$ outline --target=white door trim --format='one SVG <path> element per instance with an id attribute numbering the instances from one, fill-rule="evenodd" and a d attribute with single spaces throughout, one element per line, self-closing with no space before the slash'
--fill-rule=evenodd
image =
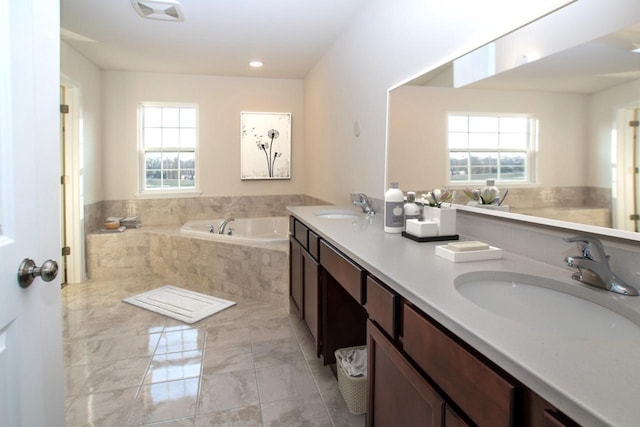
<path id="1" fill-rule="evenodd" d="M 82 91 L 81 86 L 65 75 L 61 75 L 61 85 L 65 87 L 66 102 L 69 107 L 69 112 L 65 121 L 65 134 L 68 141 L 65 160 L 68 173 L 70 190 L 66 202 L 66 215 L 67 243 L 71 248 L 71 253 L 67 258 L 67 283 L 79 283 L 86 279 L 85 260 L 84 203 L 82 179 L 82 163 L 81 159 L 83 138 L 81 125 L 82 113 Z"/>

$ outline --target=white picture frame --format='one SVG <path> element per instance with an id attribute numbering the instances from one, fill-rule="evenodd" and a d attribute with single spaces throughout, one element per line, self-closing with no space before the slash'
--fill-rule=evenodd
<path id="1" fill-rule="evenodd" d="M 241 132 L 240 144 L 241 148 L 241 180 L 286 179 L 291 179 L 291 113 L 257 112 L 241 112 L 240 122 Z"/>

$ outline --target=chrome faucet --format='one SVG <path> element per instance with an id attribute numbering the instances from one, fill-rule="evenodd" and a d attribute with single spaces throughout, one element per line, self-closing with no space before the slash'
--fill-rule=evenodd
<path id="1" fill-rule="evenodd" d="M 361 207 L 364 214 L 365 213 L 371 215 L 375 214 L 375 212 L 371 206 L 369 199 L 365 193 L 352 193 L 352 204 L 357 205 Z"/>
<path id="2" fill-rule="evenodd" d="M 224 230 L 228 223 L 236 220 L 230 216 L 222 221 L 218 229 L 217 234 L 224 234 Z"/>
<path id="3" fill-rule="evenodd" d="M 638 290 L 632 286 L 627 284 L 613 273 L 609 264 L 609 257 L 605 252 L 603 244 L 596 238 L 588 236 L 577 236 L 563 239 L 568 242 L 576 242 L 581 255 L 577 256 L 566 256 L 565 261 L 569 267 L 577 268 L 578 271 L 573 274 L 572 278 L 582 283 L 601 288 L 613 292 L 630 296 L 639 296 Z M 592 252 L 595 251 L 595 258 Z"/>

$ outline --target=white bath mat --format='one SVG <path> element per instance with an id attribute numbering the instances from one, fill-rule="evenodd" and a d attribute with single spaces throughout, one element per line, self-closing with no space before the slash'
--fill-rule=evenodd
<path id="1" fill-rule="evenodd" d="M 130 297 L 123 299 L 123 301 L 148 310 L 191 324 L 234 305 L 234 302 L 188 290 L 173 286 L 168 285 Z"/>

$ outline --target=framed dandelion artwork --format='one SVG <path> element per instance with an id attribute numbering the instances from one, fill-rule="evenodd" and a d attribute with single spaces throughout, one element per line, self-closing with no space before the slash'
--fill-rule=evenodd
<path id="1" fill-rule="evenodd" d="M 264 179 L 291 179 L 291 113 L 275 113 L 241 112 L 240 122 L 241 126 L 241 180 Z"/>

